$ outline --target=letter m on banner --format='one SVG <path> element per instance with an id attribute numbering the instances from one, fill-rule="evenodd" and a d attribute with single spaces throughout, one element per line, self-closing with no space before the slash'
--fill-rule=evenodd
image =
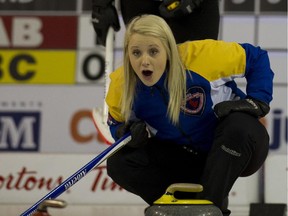
<path id="1" fill-rule="evenodd" d="M 19 151 L 38 151 L 39 147 L 40 127 L 40 112 L 0 112 L 0 151 L 14 151 L 12 152 Z"/>

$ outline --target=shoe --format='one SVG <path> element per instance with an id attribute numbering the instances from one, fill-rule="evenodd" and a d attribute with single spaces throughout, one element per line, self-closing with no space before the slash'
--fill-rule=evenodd
<path id="1" fill-rule="evenodd" d="M 223 216 L 229 216 L 231 213 L 231 211 L 227 209 L 227 210 L 222 211 Z"/>

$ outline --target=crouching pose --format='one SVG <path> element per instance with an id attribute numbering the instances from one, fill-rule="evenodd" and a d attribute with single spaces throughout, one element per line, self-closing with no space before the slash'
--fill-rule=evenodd
<path id="1" fill-rule="evenodd" d="M 141 197 L 150 205 L 157 199 L 162 196 L 168 186 L 174 183 L 197 183 L 203 185 L 204 189 L 196 198 L 208 199 L 221 209 L 224 215 L 230 214 L 225 201 L 233 185 L 238 177 L 251 175 L 259 169 L 267 157 L 269 141 L 269 137 L 265 128 L 258 120 L 269 112 L 269 104 L 272 99 L 272 85 L 273 75 L 266 50 L 247 44 L 209 40 L 187 42 L 177 45 L 169 27 L 163 19 L 154 15 L 143 15 L 133 19 L 127 27 L 124 45 L 124 65 L 110 74 L 111 82 L 106 100 L 109 107 L 109 117 L 108 122 L 112 135 L 116 140 L 130 130 L 133 139 L 124 147 L 107 160 L 107 166 L 108 174 L 114 181 L 127 190 Z M 235 78 L 245 78 L 247 82 L 246 93 L 240 90 L 235 82 Z"/>

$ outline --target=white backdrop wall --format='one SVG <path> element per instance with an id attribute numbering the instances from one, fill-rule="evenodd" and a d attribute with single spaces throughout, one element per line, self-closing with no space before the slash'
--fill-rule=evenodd
<path id="1" fill-rule="evenodd" d="M 90 0 L 51 0 L 47 1 L 35 0 L 17 1 L 0 1 L 0 161 L 0 188 L 1 194 L 0 203 L 33 203 L 52 188 L 38 186 L 41 182 L 53 179 L 54 184 L 59 183 L 107 147 L 98 136 L 91 119 L 90 112 L 92 108 L 102 106 L 104 94 L 104 59 L 105 49 L 95 43 L 96 37 L 90 22 Z M 239 179 L 230 194 L 230 205 L 249 205 L 249 203 L 262 201 L 263 197 L 269 202 L 287 202 L 287 46 L 287 0 L 241 0 L 220 0 L 221 21 L 219 39 L 228 41 L 247 42 L 268 50 L 272 67 L 275 73 L 274 90 L 274 99 L 271 105 L 271 112 L 263 119 L 271 137 L 269 157 L 265 166 L 265 186 L 261 185 L 262 171 L 248 178 Z M 98 179 L 100 189 L 96 191 L 92 189 L 98 175 L 95 171 L 67 193 L 63 197 L 73 203 L 121 204 L 128 203 L 144 203 L 139 198 L 119 189 L 107 189 L 113 184 L 107 175 L 104 167 L 100 169 L 103 173 Z M 115 50 L 115 67 L 122 64 L 122 44 L 125 28 L 120 15 L 121 29 L 116 35 Z M 271 176 L 277 176 L 282 180 L 277 183 Z M 244 88 L 245 83 L 239 79 L 239 85 Z M 270 190 L 276 186 L 277 190 Z"/>

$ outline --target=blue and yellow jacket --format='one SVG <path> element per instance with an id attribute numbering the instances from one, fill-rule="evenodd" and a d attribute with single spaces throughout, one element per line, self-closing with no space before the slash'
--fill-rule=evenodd
<path id="1" fill-rule="evenodd" d="M 272 83 L 274 75 L 270 67 L 268 55 L 266 51 L 248 44 L 240 44 L 233 42 L 227 42 L 211 40 L 202 40 L 198 41 L 186 42 L 178 46 L 183 63 L 187 70 L 187 81 L 186 104 L 181 107 L 180 117 L 178 126 L 173 125 L 167 117 L 167 106 L 169 98 L 165 85 L 166 71 L 154 86 L 150 87 L 145 86 L 140 80 L 137 86 L 137 94 L 133 106 L 133 111 L 136 117 L 145 121 L 157 138 L 161 140 L 168 140 L 176 143 L 193 146 L 196 149 L 205 151 L 209 150 L 213 140 L 213 135 L 217 120 L 213 110 L 214 105 L 223 101 L 241 99 L 248 97 L 254 98 L 269 104 L 272 99 Z M 120 101 L 124 82 L 123 68 L 121 67 L 110 74 L 111 81 L 106 99 L 109 109 L 110 118 L 108 122 L 112 136 L 115 138 L 115 132 L 118 126 L 125 121 L 121 115 Z M 245 78 L 247 82 L 245 94 L 237 86 L 235 78 Z"/>

